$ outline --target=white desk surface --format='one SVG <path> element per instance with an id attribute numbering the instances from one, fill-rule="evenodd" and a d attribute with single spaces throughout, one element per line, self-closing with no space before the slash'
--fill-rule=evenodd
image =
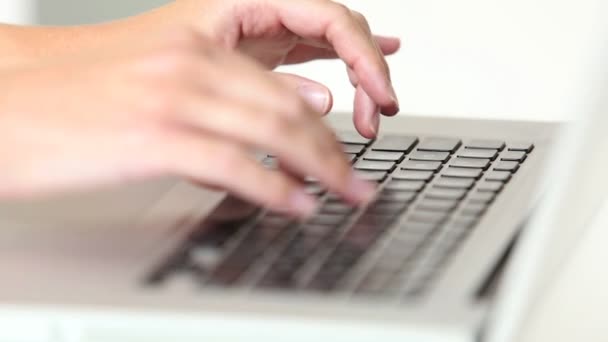
<path id="1" fill-rule="evenodd" d="M 513 0 L 509 1 L 489 0 L 343 0 L 345 4 L 366 14 L 375 32 L 398 35 L 403 39 L 403 50 L 391 59 L 393 76 L 402 105 L 402 112 L 420 114 L 459 115 L 478 117 L 541 120 L 557 120 L 569 118 L 576 114 L 571 105 L 572 94 L 580 92 L 581 82 L 577 78 L 590 50 L 590 39 L 598 35 L 592 19 L 597 13 L 601 0 Z M 324 62 L 283 69 L 299 73 L 325 83 L 334 91 L 336 110 L 352 110 L 352 91 L 340 62 Z"/>

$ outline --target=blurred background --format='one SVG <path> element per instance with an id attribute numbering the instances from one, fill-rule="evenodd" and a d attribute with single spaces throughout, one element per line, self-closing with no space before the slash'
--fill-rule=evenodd
<path id="1" fill-rule="evenodd" d="M 596 28 L 607 8 L 605 0 L 392 0 L 343 0 L 346 4 L 366 14 L 376 32 L 397 35 L 403 38 L 404 47 L 401 53 L 391 59 L 394 81 L 398 89 L 404 112 L 424 115 L 429 114 L 540 120 L 553 120 L 571 117 L 577 114 L 571 102 L 573 92 L 581 91 L 577 78 L 589 53 L 590 40 L 597 36 Z M 130 15 L 169 2 L 163 0 L 3 0 L 0 3 L 0 19 L 5 22 L 29 23 L 53 25 L 92 23 Z M 352 107 L 352 91 L 342 66 L 337 62 L 323 62 L 309 65 L 285 68 L 285 71 L 296 72 L 323 82 L 334 91 L 336 110 L 349 111 Z"/>

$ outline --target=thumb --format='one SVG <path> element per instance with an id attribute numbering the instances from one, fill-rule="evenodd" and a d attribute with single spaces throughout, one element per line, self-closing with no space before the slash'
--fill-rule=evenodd
<path id="1" fill-rule="evenodd" d="M 281 80 L 289 87 L 298 92 L 303 99 L 316 111 L 324 115 L 330 112 L 333 105 L 333 97 L 330 90 L 325 86 L 319 83 L 303 77 L 291 74 L 273 72 L 274 75 Z"/>

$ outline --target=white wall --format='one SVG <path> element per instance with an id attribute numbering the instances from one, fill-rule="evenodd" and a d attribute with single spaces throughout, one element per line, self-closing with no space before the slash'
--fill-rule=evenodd
<path id="1" fill-rule="evenodd" d="M 571 95 L 585 85 L 576 79 L 598 35 L 602 13 L 608 13 L 608 1 L 600 0 L 342 0 L 347 4 L 366 14 L 377 32 L 394 34 L 403 37 L 404 47 L 399 55 L 391 59 L 394 80 L 401 98 L 403 111 L 410 113 L 539 119 L 564 118 L 572 115 Z M 161 3 L 167 0 L 30 0 L 39 2 L 34 14 L 39 22 L 56 24 L 99 21 L 130 14 Z M 351 110 L 352 91 L 341 64 L 337 62 L 326 62 L 284 69 L 300 73 L 328 84 L 334 90 L 337 110 Z M 25 4 L 24 0 L 0 0 L 0 8 L 13 5 L 12 11 L 23 17 L 13 4 Z"/>
<path id="2" fill-rule="evenodd" d="M 35 11 L 34 4 L 35 6 L 35 0 L 0 0 L 0 22 L 7 23 L 12 23 L 21 24 L 30 23 L 34 21 Z"/>

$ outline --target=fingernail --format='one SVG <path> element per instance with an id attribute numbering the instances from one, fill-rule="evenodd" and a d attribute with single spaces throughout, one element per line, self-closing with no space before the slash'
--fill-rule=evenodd
<path id="1" fill-rule="evenodd" d="M 370 183 L 361 179 L 354 172 L 350 184 L 350 192 L 352 196 L 362 202 L 366 203 L 372 201 L 375 196 L 376 190 L 374 186 Z"/>
<path id="2" fill-rule="evenodd" d="M 298 89 L 299 94 L 303 97 L 306 102 L 316 111 L 320 113 L 324 113 L 327 112 L 330 100 L 330 93 L 326 88 L 312 84 L 302 84 Z"/>
<path id="3" fill-rule="evenodd" d="M 300 190 L 296 190 L 291 196 L 290 201 L 290 205 L 292 210 L 299 215 L 303 217 L 308 217 L 312 216 L 315 212 L 317 208 L 317 203 L 315 199 L 309 195 L 304 192 L 306 191 Z"/>

